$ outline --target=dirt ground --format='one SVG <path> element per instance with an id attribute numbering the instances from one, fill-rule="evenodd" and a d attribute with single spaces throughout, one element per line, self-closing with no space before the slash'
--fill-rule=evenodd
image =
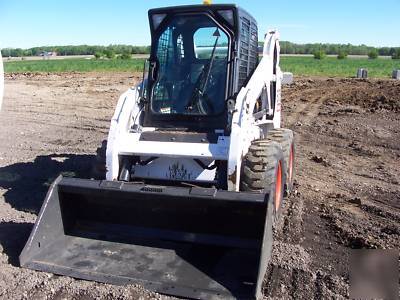
<path id="1" fill-rule="evenodd" d="M 272 262 L 265 280 L 265 299 L 347 298 L 349 290 L 348 258 L 352 248 L 399 249 L 400 242 L 400 82 L 385 80 L 373 80 L 300 78 L 293 85 L 283 87 L 284 125 L 295 131 L 297 144 L 296 191 L 285 202 L 282 216 L 276 230 Z M 29 235 L 50 183 L 59 173 L 88 178 L 96 149 L 106 136 L 109 124 L 118 96 L 138 79 L 135 75 L 124 73 L 101 73 L 81 74 L 6 75 L 5 97 L 0 118 L 0 299 L 163 299 L 167 297 L 148 292 L 137 286 L 118 287 L 37 272 L 20 268 L 18 257 Z"/>

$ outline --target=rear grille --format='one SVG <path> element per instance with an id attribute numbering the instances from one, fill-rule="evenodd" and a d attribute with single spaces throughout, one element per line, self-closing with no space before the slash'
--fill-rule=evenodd
<path id="1" fill-rule="evenodd" d="M 146 192 L 161 193 L 163 192 L 163 189 L 162 188 L 154 187 L 146 187 L 148 186 L 141 188 L 141 191 Z"/>

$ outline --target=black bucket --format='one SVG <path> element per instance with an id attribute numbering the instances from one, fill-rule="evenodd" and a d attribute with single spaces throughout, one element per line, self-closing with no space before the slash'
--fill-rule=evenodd
<path id="1" fill-rule="evenodd" d="M 213 189 L 152 186 L 141 184 L 76 179 L 59 177 L 50 188 L 32 233 L 20 257 L 21 266 L 37 270 L 89 280 L 121 285 L 128 284 L 141 284 L 146 288 L 157 292 L 191 298 L 208 299 L 230 298 L 249 299 L 260 298 L 263 279 L 270 256 L 272 244 L 272 198 L 269 194 L 227 192 Z"/>

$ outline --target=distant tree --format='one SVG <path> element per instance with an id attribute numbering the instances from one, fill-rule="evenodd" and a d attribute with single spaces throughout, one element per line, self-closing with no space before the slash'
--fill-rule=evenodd
<path id="1" fill-rule="evenodd" d="M 2 58 L 3 57 L 9 57 L 11 52 L 9 48 L 4 48 L 6 49 L 1 49 Z"/>
<path id="2" fill-rule="evenodd" d="M 22 57 L 23 55 L 23 49 L 19 48 L 15 48 L 17 49 L 11 49 L 10 54 L 10 56 L 15 57 Z"/>
<path id="3" fill-rule="evenodd" d="M 96 59 L 100 59 L 103 55 L 101 52 L 95 52 L 94 56 L 95 56 Z"/>
<path id="4" fill-rule="evenodd" d="M 149 54 L 150 52 L 150 47 L 148 46 L 133 46 L 131 50 L 131 54 Z"/>
<path id="5" fill-rule="evenodd" d="M 340 53 L 339 52 L 339 46 L 335 44 L 327 44 L 325 48 L 326 48 L 326 52 L 328 55 L 332 55 Z"/>
<path id="6" fill-rule="evenodd" d="M 390 56 L 390 48 L 388 47 L 383 47 L 378 50 L 378 54 L 381 56 Z"/>
<path id="7" fill-rule="evenodd" d="M 371 50 L 368 52 L 368 55 L 369 59 L 377 59 L 378 57 L 378 51 L 375 49 Z"/>
<path id="8" fill-rule="evenodd" d="M 59 56 L 76 55 L 93 55 L 97 52 L 104 54 L 109 51 L 113 52 L 115 54 L 131 53 L 132 54 L 150 54 L 150 46 L 115 45 L 102 46 L 80 45 L 65 45 L 63 46 L 53 46 L 35 47 L 27 49 L 6 48 L 1 50 L 4 57 L 37 56 L 42 52 L 56 51 Z M 320 50 L 329 55 L 339 55 L 339 51 L 343 51 L 350 55 L 366 55 L 372 51 L 377 51 L 378 55 L 387 56 L 395 56 L 396 52 L 400 48 L 390 47 L 383 47 L 379 48 L 369 47 L 365 45 L 337 44 L 326 44 L 316 43 L 298 44 L 286 41 L 281 41 L 281 54 L 314 54 L 315 52 Z M 263 41 L 258 44 L 263 47 Z"/>
<path id="9" fill-rule="evenodd" d="M 395 48 L 391 47 L 393 48 L 390 48 L 389 52 L 389 56 L 394 56 L 392 55 L 396 54 L 397 49 L 398 49 L 400 49 L 400 48 L 395 49 L 397 48 Z"/>
<path id="10" fill-rule="evenodd" d="M 125 60 L 133 58 L 132 57 L 132 56 L 130 52 L 131 51 L 127 52 L 129 51 L 126 51 L 122 53 L 120 57 L 120 58 Z"/>
<path id="11" fill-rule="evenodd" d="M 325 58 L 326 57 L 326 53 L 322 50 L 318 50 L 314 52 L 314 59 L 318 59 L 320 60 Z"/>
<path id="12" fill-rule="evenodd" d="M 110 49 L 106 49 L 104 52 L 105 56 L 109 59 L 113 59 L 115 56 L 115 55 L 114 51 Z"/>
<path id="13" fill-rule="evenodd" d="M 400 59 L 400 48 L 398 48 L 394 54 L 393 52 L 392 59 Z"/>
<path id="14" fill-rule="evenodd" d="M 347 58 L 347 52 L 343 51 L 344 50 L 339 50 L 337 58 L 339 59 L 343 59 Z"/>
<path id="15" fill-rule="evenodd" d="M 27 49 L 23 50 L 23 56 L 32 56 L 32 50 L 30 49 Z"/>

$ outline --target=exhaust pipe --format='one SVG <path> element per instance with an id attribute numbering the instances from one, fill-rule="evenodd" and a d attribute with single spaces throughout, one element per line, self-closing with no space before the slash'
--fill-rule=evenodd
<path id="1" fill-rule="evenodd" d="M 273 198 L 270 194 L 229 192 L 214 189 L 153 186 L 129 183 L 65 178 L 59 176 L 51 186 L 29 239 L 20 256 L 21 266 L 37 270 L 84 279 L 120 285 L 131 284 L 141 284 L 146 288 L 160 293 L 199 299 L 251 299 L 260 298 L 263 279 L 270 258 L 272 243 L 272 222 Z"/>

